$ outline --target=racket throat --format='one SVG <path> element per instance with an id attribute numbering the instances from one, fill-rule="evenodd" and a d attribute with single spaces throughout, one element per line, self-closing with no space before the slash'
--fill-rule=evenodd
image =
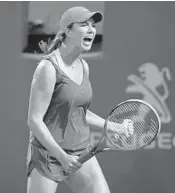
<path id="1" fill-rule="evenodd" d="M 80 156 L 78 160 L 80 163 L 84 163 L 85 162 L 91 158 L 97 153 L 96 148 L 97 150 L 97 146 L 94 147 L 85 152 L 81 155 Z"/>

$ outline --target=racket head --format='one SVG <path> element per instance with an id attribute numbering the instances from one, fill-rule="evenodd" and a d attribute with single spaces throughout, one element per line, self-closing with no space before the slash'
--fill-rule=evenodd
<path id="1" fill-rule="evenodd" d="M 150 144 L 158 135 L 160 131 L 161 127 L 161 122 L 158 114 L 156 110 L 148 103 L 142 100 L 138 99 L 129 99 L 119 104 L 111 111 L 106 120 L 105 127 L 105 133 L 108 139 L 114 148 L 116 148 L 119 150 L 133 150 L 137 149 L 142 148 Z M 133 124 L 134 130 L 133 134 L 128 137 L 124 134 L 120 134 L 114 130 L 114 132 L 111 132 L 111 130 L 108 130 L 107 125 L 109 121 L 122 124 L 125 119 L 129 119 L 132 120 Z"/>

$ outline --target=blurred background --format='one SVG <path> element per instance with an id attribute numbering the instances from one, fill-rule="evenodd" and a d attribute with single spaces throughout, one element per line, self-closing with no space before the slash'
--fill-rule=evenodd
<path id="1" fill-rule="evenodd" d="M 1 96 L 0 105 L 0 119 L 1 123 L 0 146 L 0 188 L 1 192 L 6 192 L 21 193 L 26 192 L 26 159 L 29 131 L 29 129 L 26 123 L 31 80 L 35 69 L 42 56 L 37 45 L 40 40 L 46 40 L 54 37 L 59 27 L 59 20 L 63 12 L 67 9 L 73 6 L 83 6 L 93 11 L 100 10 L 104 15 L 104 21 L 97 25 L 97 34 L 94 43 L 90 52 L 83 54 L 90 67 L 90 77 L 92 84 L 94 95 L 90 109 L 106 119 L 108 113 L 117 103 L 130 98 L 137 98 L 145 100 L 154 106 L 157 110 L 160 116 L 162 124 L 162 129 L 158 138 L 148 148 L 133 152 L 121 152 L 100 154 L 97 156 L 106 178 L 112 193 L 166 193 L 174 193 L 174 181 L 175 171 L 174 167 L 175 151 L 175 125 L 173 117 L 175 113 L 175 106 L 174 101 L 175 93 L 175 89 L 173 85 L 173 78 L 175 71 L 175 56 L 174 52 L 175 48 L 175 25 L 174 21 L 175 15 L 175 2 L 104 2 L 100 1 L 96 2 L 91 1 L 83 2 L 44 2 L 0 2 L 0 89 Z M 63 183 L 60 183 L 57 192 L 71 192 L 70 188 Z M 100 134 L 96 130 L 92 130 L 91 140 L 93 144 L 98 139 Z"/>

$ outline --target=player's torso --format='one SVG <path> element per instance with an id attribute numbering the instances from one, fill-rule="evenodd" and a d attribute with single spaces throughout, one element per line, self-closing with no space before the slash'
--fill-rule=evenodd
<path id="1" fill-rule="evenodd" d="M 92 91 L 91 84 L 89 80 L 88 75 L 83 64 L 82 67 L 82 77 L 79 78 L 80 82 L 78 83 L 71 79 L 67 72 L 63 71 L 58 64 L 53 56 L 51 59 L 55 66 L 57 72 L 56 74 L 57 78 L 57 82 L 52 96 L 50 104 L 46 113 L 44 117 L 44 121 L 55 139 L 62 147 L 66 149 L 70 148 L 70 146 L 74 149 L 80 149 L 88 143 L 90 131 L 89 133 L 89 126 L 86 121 L 86 111 L 90 104 L 92 97 Z"/>

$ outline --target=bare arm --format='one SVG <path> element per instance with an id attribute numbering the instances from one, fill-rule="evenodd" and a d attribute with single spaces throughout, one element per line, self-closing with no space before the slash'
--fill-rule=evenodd
<path id="1" fill-rule="evenodd" d="M 93 127 L 101 129 L 104 129 L 105 119 L 103 119 L 103 118 L 88 110 L 87 109 L 86 118 L 88 124 L 89 124 Z"/>
<path id="2" fill-rule="evenodd" d="M 43 146 L 50 151 L 59 161 L 66 154 L 60 146 L 55 141 L 47 127 L 43 121 L 43 118 L 45 114 L 50 103 L 51 97 L 53 93 L 54 87 L 56 80 L 56 76 L 55 69 L 52 64 L 48 61 L 42 61 L 38 66 L 34 74 L 33 80 L 31 86 L 31 90 L 29 103 L 28 118 L 28 125 L 30 129 Z"/>

